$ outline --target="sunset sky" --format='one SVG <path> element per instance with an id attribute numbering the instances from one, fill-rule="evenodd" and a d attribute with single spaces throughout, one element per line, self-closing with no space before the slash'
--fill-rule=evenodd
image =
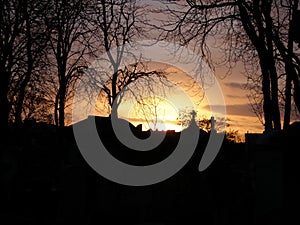
<path id="1" fill-rule="evenodd" d="M 243 66 L 237 63 L 237 66 L 232 71 L 230 75 L 225 75 L 228 69 L 226 66 L 220 67 L 216 66 L 213 72 L 221 87 L 226 106 L 226 121 L 230 124 L 229 129 L 238 130 L 241 135 L 247 132 L 254 133 L 259 132 L 259 133 L 263 132 L 264 127 L 258 119 L 256 115 L 252 112 L 247 95 L 250 92 L 242 87 L 248 82 L 243 72 Z M 172 80 L 181 84 L 185 92 L 187 91 L 196 105 L 196 109 L 200 118 L 204 117 L 209 118 L 212 113 L 209 108 L 209 104 L 207 103 L 206 99 L 202 99 L 201 87 L 199 89 L 195 88 L 191 90 L 191 85 L 187 84 L 185 89 L 184 85 L 187 79 L 182 73 L 171 67 L 167 69 Z M 147 4 L 155 9 L 161 9 L 165 7 L 166 3 L 172 1 L 147 1 Z M 217 62 L 222 53 L 219 48 L 212 48 L 212 56 Z M 153 22 L 157 21 L 157 19 L 162 20 L 167 19 L 168 15 L 159 13 L 153 15 Z M 172 99 L 184 108 L 186 101 L 180 102 L 181 97 L 177 96 Z M 201 101 L 200 105 L 198 105 L 200 99 Z M 173 106 L 177 104 L 173 102 Z"/>
<path id="2" fill-rule="evenodd" d="M 242 73 L 236 68 L 231 75 L 221 78 L 225 75 L 221 73 L 225 71 L 220 68 L 216 70 L 215 75 L 221 87 L 225 101 L 226 107 L 226 120 L 229 125 L 228 129 L 234 130 L 238 130 L 241 135 L 247 132 L 254 133 L 259 132 L 259 133 L 263 132 L 263 127 L 256 116 L 251 110 L 247 96 L 248 92 L 242 87 L 246 83 L 246 79 Z M 159 107 L 161 108 L 159 112 L 159 118 L 166 121 L 165 122 L 166 129 L 172 129 L 176 130 L 180 129 L 176 125 L 176 117 L 179 110 L 185 108 L 190 108 L 194 107 L 197 112 L 198 119 L 209 118 L 214 114 L 211 110 L 206 98 L 203 98 L 203 93 L 200 86 L 192 86 L 192 85 L 188 76 L 187 76 L 181 71 L 171 67 L 166 70 L 170 80 L 177 83 L 176 90 L 173 89 L 164 96 L 159 96 L 167 100 L 164 102 L 160 102 Z M 131 122 L 136 125 L 143 122 L 146 128 L 147 127 L 144 114 L 139 110 L 135 110 L 134 101 L 126 101 L 120 108 L 119 113 L 121 117 L 126 119 L 130 118 Z M 159 69 L 159 65 L 164 68 L 164 65 L 157 64 Z M 190 101 L 187 100 L 186 96 L 189 96 Z"/>
<path id="3" fill-rule="evenodd" d="M 208 119 L 213 115 L 218 121 L 218 116 L 216 112 L 211 111 L 209 102 L 216 102 L 207 99 L 203 92 L 202 87 L 197 86 L 187 71 L 183 71 L 180 69 L 186 67 L 187 62 L 165 64 L 160 60 L 156 61 L 161 55 L 166 54 L 155 48 L 148 48 L 146 54 L 151 55 L 152 60 L 149 66 L 149 70 L 162 70 L 166 75 L 167 79 L 175 85 L 162 93 L 162 89 L 158 81 L 145 87 L 145 90 L 153 89 L 157 88 L 157 92 L 155 92 L 151 95 L 166 99 L 159 103 L 159 110 L 156 117 L 160 121 L 164 121 L 163 128 L 160 124 L 156 129 L 164 129 L 181 130 L 177 125 L 178 112 L 182 109 L 187 108 L 197 110 L 197 119 Z M 250 108 L 249 101 L 247 97 L 248 91 L 243 88 L 247 80 L 245 76 L 242 72 L 243 67 L 238 64 L 233 70 L 230 75 L 226 75 L 227 70 L 226 66 L 220 67 L 216 66 L 214 70 L 203 68 L 202 74 L 205 91 L 205 93 L 210 92 L 210 98 L 213 98 L 213 90 L 210 90 L 212 76 L 219 83 L 226 107 L 226 121 L 230 126 L 226 129 L 236 131 L 242 135 L 247 132 L 252 133 L 259 133 L 263 132 L 263 126 Z M 130 120 L 135 125 L 142 123 L 145 130 L 149 123 L 149 116 L 145 119 L 145 113 L 141 112 L 137 107 L 135 99 L 130 95 L 125 98 L 118 111 L 119 117 Z M 223 54 L 219 48 L 212 49 L 212 57 L 217 60 Z M 147 4 L 156 9 L 164 5 L 162 2 L 154 1 L 147 1 Z M 152 16 L 153 22 L 158 18 L 162 20 L 168 15 L 159 13 Z M 155 40 L 157 34 L 155 29 L 148 38 Z M 217 109 L 219 105 L 212 105 Z M 133 85 L 131 90 L 136 90 Z M 149 96 L 144 96 L 144 98 L 149 98 Z M 100 111 L 105 112 L 102 108 Z"/>
<path id="4" fill-rule="evenodd" d="M 244 87 L 247 81 L 247 79 L 242 68 L 245 67 L 238 62 L 229 75 L 228 73 L 227 75 L 228 69 L 227 65 L 219 66 L 215 64 L 215 67 L 213 73 L 216 78 L 220 84 L 225 101 L 226 107 L 226 117 L 227 121 L 230 125 L 229 129 L 238 130 L 242 134 L 248 132 L 252 133 L 259 132 L 259 133 L 263 132 L 264 128 L 260 121 L 258 119 L 256 115 L 252 112 L 247 95 L 249 94 L 249 90 L 245 90 Z M 208 43 L 209 46 L 211 46 L 211 51 L 213 60 L 218 61 L 222 61 L 222 56 L 224 53 L 221 48 L 216 45 Z M 205 110 L 209 110 L 209 106 L 202 102 L 201 108 Z M 212 43 L 218 42 L 220 40 L 214 39 Z"/>

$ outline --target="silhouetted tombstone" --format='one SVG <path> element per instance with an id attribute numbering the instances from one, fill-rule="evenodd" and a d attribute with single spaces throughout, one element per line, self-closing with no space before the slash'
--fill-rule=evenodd
<path id="1" fill-rule="evenodd" d="M 211 121 L 210 119 L 211 125 L 211 132 L 216 132 L 215 125 L 216 120 L 215 120 L 214 116 L 211 116 Z"/>

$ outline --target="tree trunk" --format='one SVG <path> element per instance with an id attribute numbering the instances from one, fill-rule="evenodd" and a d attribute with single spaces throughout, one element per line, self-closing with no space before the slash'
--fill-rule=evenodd
<path id="1" fill-rule="evenodd" d="M 291 105 L 291 80 L 290 75 L 288 72 L 286 76 L 285 93 L 285 105 L 283 129 L 287 129 L 290 123 Z M 287 67 L 287 65 L 284 66 Z M 287 70 L 287 68 L 284 69 Z"/>
<path id="2" fill-rule="evenodd" d="M 263 27 L 266 40 L 266 49 L 267 57 L 263 59 L 268 67 L 268 71 L 270 79 L 271 87 L 271 108 L 273 127 L 276 130 L 281 130 L 281 122 L 279 106 L 278 95 L 278 80 L 276 67 L 274 58 L 273 33 L 273 26 L 272 22 L 271 15 L 272 0 L 270 1 L 262 1 L 261 4 L 261 9 L 263 16 L 264 14 L 265 21 L 265 25 L 264 29 Z"/>
<path id="3" fill-rule="evenodd" d="M 251 23 L 253 22 L 250 19 L 252 15 L 249 15 L 248 11 L 247 11 L 246 7 L 242 1 L 239 1 L 238 4 L 239 9 L 242 23 L 245 30 L 251 42 L 255 48 L 258 54 L 260 67 L 261 67 L 262 77 L 263 104 L 264 118 L 265 122 L 264 127 L 265 125 L 265 131 L 269 131 L 273 129 L 272 120 L 272 103 L 271 94 L 270 77 L 267 58 L 268 58 L 268 54 L 265 41 L 265 31 L 262 23 L 260 5 L 259 1 L 254 1 L 252 10 L 253 16 L 255 20 L 255 24 Z M 255 29 L 254 25 L 257 27 L 258 30 Z"/>
<path id="4" fill-rule="evenodd" d="M 10 105 L 7 97 L 8 93 L 9 81 L 9 74 L 5 71 L 0 68 L 1 69 L 0 76 L 0 126 L 3 132 L 5 135 L 8 129 L 9 121 L 9 117 Z"/>
<path id="5" fill-rule="evenodd" d="M 293 65 L 291 60 L 287 59 L 288 60 L 285 60 L 286 81 L 285 90 L 285 105 L 284 120 L 283 129 L 286 130 L 289 126 L 290 122 L 291 108 L 291 91 L 292 87 L 291 78 L 291 70 Z M 293 53 L 293 41 L 292 37 L 293 19 L 293 14 L 290 19 L 290 22 L 288 34 L 288 44 L 287 48 L 288 50 L 288 54 L 289 56 L 292 51 Z M 284 55 L 283 58 L 285 58 Z"/>
<path id="6" fill-rule="evenodd" d="M 15 117 L 15 122 L 17 127 L 21 126 L 22 122 L 22 115 L 23 105 L 25 97 L 26 88 L 28 84 L 29 83 L 33 68 L 32 44 L 31 29 L 31 25 L 27 7 L 27 1 L 25 1 L 24 4 L 24 13 L 26 25 L 26 45 L 27 65 L 27 69 L 24 80 L 23 81 L 20 88 L 18 101 L 17 103 Z"/>
<path id="7" fill-rule="evenodd" d="M 288 49 L 288 52 L 291 53 L 293 52 L 293 41 L 297 42 L 300 47 L 300 41 L 299 43 L 300 38 L 300 34 L 298 26 L 298 24 L 300 17 L 300 10 L 298 10 L 299 0 L 294 0 L 294 4 L 292 8 L 292 16 L 290 28 L 289 32 L 289 39 L 290 45 Z M 294 94 L 293 92 L 294 97 L 294 101 L 298 110 L 299 113 L 300 111 L 300 95 L 299 70 L 298 71 L 298 75 L 294 66 L 293 68 L 292 75 L 292 79 L 294 87 Z M 296 29 L 296 33 L 294 33 L 294 29 Z M 292 57 L 290 53 L 291 59 L 292 61 Z M 297 66 L 300 67 L 299 63 Z"/>
<path id="8" fill-rule="evenodd" d="M 262 81 L 262 89 L 264 101 L 263 100 L 263 105 L 265 124 L 264 123 L 265 129 L 265 131 L 269 131 L 273 129 L 272 120 L 272 104 L 270 88 L 270 79 L 268 70 L 267 65 L 264 59 L 266 56 L 260 56 L 260 63 L 263 80 Z"/>
<path id="9" fill-rule="evenodd" d="M 55 98 L 54 109 L 54 122 L 57 127 L 59 126 L 58 116 L 59 114 L 58 109 L 59 111 L 59 93 L 57 93 Z"/>
<path id="10" fill-rule="evenodd" d="M 272 53 L 270 52 L 268 54 L 267 60 L 264 61 L 267 61 L 262 63 L 267 63 L 268 71 L 270 77 L 271 91 L 271 116 L 273 124 L 273 129 L 277 130 L 281 130 L 281 122 L 279 106 L 278 97 L 278 81 L 276 69 L 274 59 L 273 61 L 273 48 L 270 50 L 269 48 L 268 51 L 271 51 L 272 51 Z"/>
<path id="11" fill-rule="evenodd" d="M 59 127 L 64 127 L 65 125 L 65 107 L 66 85 L 64 80 L 65 80 L 64 78 L 62 82 L 61 80 L 60 88 L 59 97 Z"/>
<path id="12" fill-rule="evenodd" d="M 67 81 L 66 75 L 67 67 L 67 56 L 66 52 L 62 51 L 58 54 L 61 55 L 62 53 L 62 57 L 60 57 L 60 62 L 56 62 L 58 63 L 59 86 L 58 99 L 59 106 L 58 113 L 59 111 L 58 120 L 58 126 L 60 127 L 64 127 L 65 123 L 65 101 L 66 97 Z M 61 49 L 61 47 L 59 47 L 57 48 Z"/>
<path id="13" fill-rule="evenodd" d="M 297 76 L 296 72 L 294 69 L 295 73 L 293 75 L 292 81 L 293 80 L 294 91 L 293 96 L 294 94 L 294 101 L 298 110 L 299 113 L 300 111 L 300 87 L 299 76 Z"/>

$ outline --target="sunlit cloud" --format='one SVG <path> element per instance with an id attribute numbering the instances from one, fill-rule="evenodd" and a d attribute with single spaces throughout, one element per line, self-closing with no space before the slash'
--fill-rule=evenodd
<path id="1" fill-rule="evenodd" d="M 250 108 L 249 104 L 236 104 L 232 105 L 226 105 L 226 111 L 228 116 L 232 115 L 245 116 L 252 117 L 256 117 L 256 116 L 250 109 Z M 216 112 L 218 112 L 218 108 L 222 109 L 223 106 L 214 105 L 214 107 L 216 110 Z M 206 105 L 202 107 L 205 109 L 208 110 L 210 109 L 210 106 L 208 105 Z"/>
<path id="2" fill-rule="evenodd" d="M 232 99 L 245 99 L 245 96 L 243 95 L 238 95 L 226 94 L 226 97 Z"/>
<path id="3" fill-rule="evenodd" d="M 246 84 L 245 83 L 235 82 L 225 82 L 224 85 L 230 88 L 244 89 L 242 88 L 244 88 Z"/>

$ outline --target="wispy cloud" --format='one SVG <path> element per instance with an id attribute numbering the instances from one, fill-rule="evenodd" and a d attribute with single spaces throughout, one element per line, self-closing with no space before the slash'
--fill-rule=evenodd
<path id="1" fill-rule="evenodd" d="M 226 114 L 229 115 L 247 116 L 252 117 L 256 117 L 254 113 L 250 110 L 250 108 L 249 104 L 235 104 L 233 105 L 226 105 Z M 210 107 L 214 108 L 216 112 L 222 112 L 223 106 L 219 105 L 214 105 L 212 106 L 206 105 L 202 107 L 207 110 L 210 110 Z"/>
<path id="2" fill-rule="evenodd" d="M 231 88 L 240 89 L 244 89 L 246 84 L 245 83 L 235 82 L 227 82 L 225 83 L 224 84 L 224 85 Z"/>
<path id="3" fill-rule="evenodd" d="M 252 117 L 237 116 L 233 116 L 229 118 L 231 119 L 227 121 L 229 125 L 229 129 L 236 130 L 238 130 L 240 134 L 247 133 L 247 132 L 254 133 L 261 133 L 263 130 L 263 126 L 256 118 Z"/>
<path id="4" fill-rule="evenodd" d="M 232 99 L 244 99 L 247 97 L 243 95 L 235 95 L 229 94 L 225 96 Z"/>

